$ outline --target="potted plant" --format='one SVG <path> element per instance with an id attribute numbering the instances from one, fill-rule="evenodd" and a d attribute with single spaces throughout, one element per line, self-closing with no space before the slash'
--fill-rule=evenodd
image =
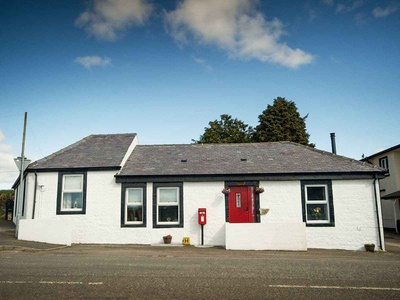
<path id="1" fill-rule="evenodd" d="M 165 236 L 163 236 L 164 244 L 171 244 L 172 236 L 169 234 Z"/>
<path id="2" fill-rule="evenodd" d="M 365 250 L 368 252 L 374 252 L 375 246 L 375 244 L 371 243 L 366 243 L 368 244 L 364 244 Z"/>
<path id="3" fill-rule="evenodd" d="M 320 220 L 321 218 L 322 213 L 322 209 L 319 207 L 315 207 L 317 208 L 312 209 L 312 214 L 315 220 Z"/>
<path id="4" fill-rule="evenodd" d="M 230 189 L 228 188 L 224 188 L 222 191 L 223 194 L 228 195 L 230 193 Z"/>
<path id="5" fill-rule="evenodd" d="M 255 191 L 256 191 L 257 194 L 260 194 L 264 192 L 264 188 L 262 187 L 256 187 Z"/>

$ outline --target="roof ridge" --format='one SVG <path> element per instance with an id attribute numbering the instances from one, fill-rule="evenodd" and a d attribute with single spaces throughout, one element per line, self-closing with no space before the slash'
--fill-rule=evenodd
<path id="1" fill-rule="evenodd" d="M 287 143 L 292 143 L 289 141 L 279 141 L 277 142 L 260 142 L 240 143 L 208 143 L 196 144 L 198 143 L 190 144 L 183 144 L 185 143 L 177 144 L 147 144 L 137 145 L 142 147 L 145 146 L 206 146 L 210 145 L 217 146 L 223 146 L 246 145 L 266 144 L 270 144 Z"/>
<path id="2" fill-rule="evenodd" d="M 134 133 L 113 133 L 111 134 L 92 134 L 89 136 L 109 136 L 124 135 L 131 135 L 135 136 L 138 134 Z"/>

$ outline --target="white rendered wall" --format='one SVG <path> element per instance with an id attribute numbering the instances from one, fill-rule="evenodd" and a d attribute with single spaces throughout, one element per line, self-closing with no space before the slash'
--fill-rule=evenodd
<path id="1" fill-rule="evenodd" d="M 197 223 L 197 210 L 201 207 L 207 208 L 208 223 L 204 227 L 204 245 L 225 245 L 225 207 L 224 196 L 221 192 L 224 186 L 224 182 L 203 183 L 184 183 L 183 189 L 184 197 L 184 228 L 153 228 L 153 204 L 152 199 L 153 187 L 152 183 L 147 183 L 147 227 L 139 228 L 121 227 L 121 185 L 115 182 L 115 172 L 87 172 L 86 214 L 80 215 L 56 215 L 58 173 L 38 173 L 38 186 L 43 185 L 42 192 L 38 187 L 35 220 L 42 220 L 57 221 L 61 224 L 67 221 L 71 223 L 71 243 L 96 243 L 119 244 L 149 244 L 162 243 L 162 237 L 170 233 L 173 237 L 172 243 L 182 243 L 183 237 L 190 237 L 192 244 L 196 245 L 200 244 L 201 234 L 200 227 Z M 52 235 L 47 231 L 43 237 L 43 242 L 48 242 L 46 235 Z M 59 228 L 54 226 L 54 231 L 58 232 Z"/>
<path id="2" fill-rule="evenodd" d="M 115 171 L 107 172 L 87 172 L 86 215 L 56 215 L 58 173 L 38 173 L 38 186 L 43 185 L 43 189 L 37 189 L 37 198 L 35 220 L 54 220 L 61 223 L 70 222 L 71 226 L 71 243 L 137 244 L 153 244 L 162 243 L 162 237 L 170 233 L 173 237 L 172 243 L 181 244 L 183 237 L 190 237 L 192 245 L 199 245 L 201 237 L 200 225 L 197 224 L 197 209 L 204 206 L 207 210 L 207 223 L 204 227 L 204 245 L 225 245 L 225 199 L 221 191 L 224 186 L 224 182 L 185 182 L 183 186 L 184 218 L 184 228 L 153 228 L 153 183 L 147 183 L 147 226 L 139 228 L 121 227 L 121 185 L 115 182 Z M 341 181 L 332 181 L 334 209 L 335 213 L 335 227 L 306 227 L 307 248 L 320 248 L 362 250 L 365 243 L 374 243 L 379 245 L 374 197 L 373 180 L 346 180 Z M 302 206 L 300 181 L 275 181 L 271 182 L 264 181 L 259 184 L 266 189 L 260 196 L 260 208 L 270 208 L 268 214 L 261 216 L 261 224 L 278 224 L 283 229 L 290 230 L 290 223 L 302 223 Z M 30 184 L 27 206 L 27 219 L 31 218 L 34 184 Z M 59 230 L 54 226 L 55 231 Z"/>
<path id="3" fill-rule="evenodd" d="M 306 230 L 305 223 L 300 222 L 294 223 L 284 222 L 286 223 L 274 223 L 249 223 L 245 224 L 231 223 L 226 223 L 226 249 L 231 250 L 280 250 L 303 251 L 307 251 Z"/>
<path id="4" fill-rule="evenodd" d="M 364 250 L 364 244 L 369 243 L 374 243 L 378 248 L 379 242 L 377 221 L 376 206 L 374 196 L 373 180 L 334 180 L 332 184 L 335 221 L 335 227 L 307 227 L 307 244 L 309 248 L 341 249 L 352 250 Z"/>
<path id="5" fill-rule="evenodd" d="M 71 226 L 70 222 L 60 222 L 56 220 L 34 220 L 20 220 L 19 225 L 19 233 L 18 238 L 22 240 L 42 242 L 54 244 L 60 244 L 70 246 L 71 244 Z"/>
<path id="6" fill-rule="evenodd" d="M 302 215 L 301 189 L 300 185 L 300 181 L 262 181 L 259 185 L 265 189 L 264 193 L 260 194 L 260 208 L 266 208 L 270 209 L 267 214 L 261 216 L 261 223 L 282 223 L 286 222 L 290 223 L 297 222 L 303 222 Z"/>

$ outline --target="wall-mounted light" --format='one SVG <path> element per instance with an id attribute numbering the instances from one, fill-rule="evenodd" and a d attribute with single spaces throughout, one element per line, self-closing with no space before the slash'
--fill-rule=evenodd
<path id="1" fill-rule="evenodd" d="M 39 185 L 39 190 L 42 192 L 46 191 L 45 190 L 45 185 Z"/>

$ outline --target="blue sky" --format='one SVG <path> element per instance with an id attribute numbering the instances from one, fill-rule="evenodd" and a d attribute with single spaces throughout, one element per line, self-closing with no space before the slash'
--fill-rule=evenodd
<path id="1" fill-rule="evenodd" d="M 226 113 L 253 126 L 258 125 L 258 116 L 278 95 L 295 102 L 302 116 L 308 114 L 307 127 L 311 141 L 320 149 L 330 151 L 330 132 L 336 132 L 338 154 L 358 159 L 399 143 L 400 83 L 400 1 L 370 0 L 343 1 L 337 0 L 292 1 L 210 0 L 151 1 L 147 0 L 107 0 L 90 1 L 66 0 L 30 1 L 0 1 L 0 188 L 9 188 L 18 174 L 12 158 L 20 155 L 24 112 L 28 112 L 26 155 L 35 160 L 50 154 L 90 134 L 137 132 L 140 144 L 161 144 L 190 143 L 192 139 L 197 139 L 209 122 Z"/>

